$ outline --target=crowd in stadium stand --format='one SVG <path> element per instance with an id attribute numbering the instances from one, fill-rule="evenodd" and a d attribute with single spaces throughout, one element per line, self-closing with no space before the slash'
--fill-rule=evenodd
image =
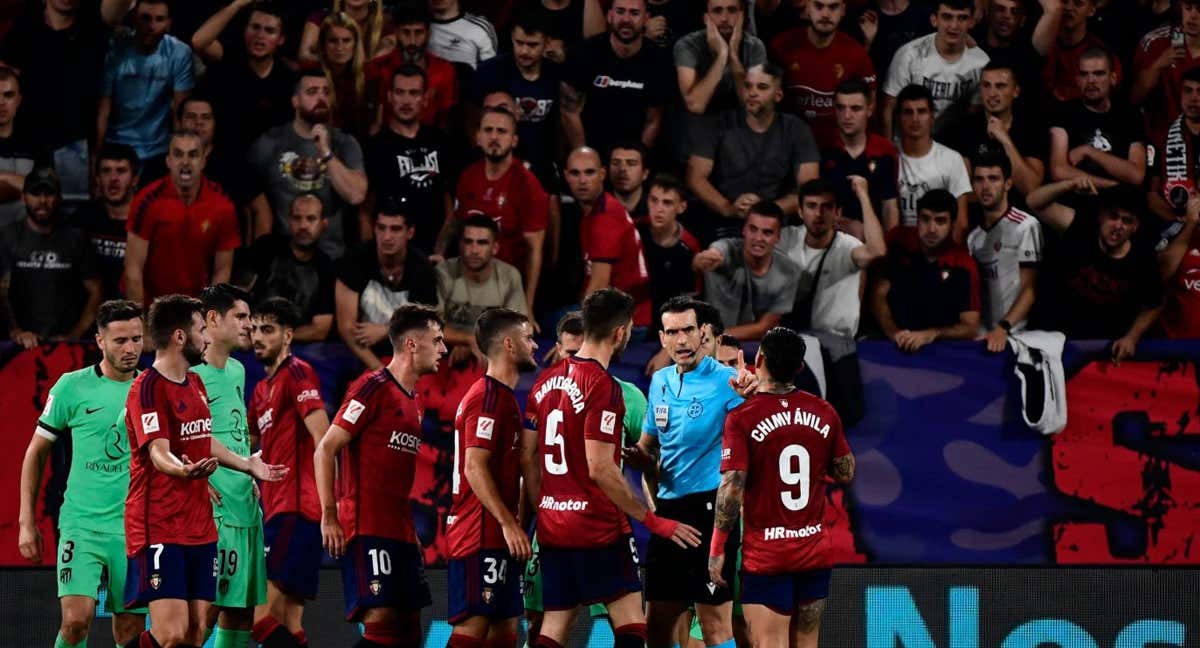
<path id="1" fill-rule="evenodd" d="M 297 341 L 342 340 L 369 369 L 389 353 L 385 323 L 396 306 L 415 301 L 439 307 L 456 361 L 480 355 L 469 330 L 484 308 L 503 305 L 533 315 L 545 334 L 590 291 L 613 285 L 635 296 L 638 333 L 652 335 L 658 307 L 675 294 L 697 293 L 717 308 L 729 336 L 754 341 L 778 323 L 844 340 L 881 335 L 910 353 L 941 339 L 976 340 L 999 353 L 1011 332 L 1031 328 L 1112 341 L 1114 359 L 1129 357 L 1145 336 L 1195 337 L 1200 323 L 1200 185 L 1200 0 L 756 0 L 293 0 L 283 3 L 248 0 L 31 0 L 0 3 L 7 18 L 0 42 L 0 297 L 6 336 L 23 346 L 88 336 L 100 301 L 121 296 L 140 302 L 225 281 L 246 287 L 257 300 L 285 296 L 304 313 Z"/>

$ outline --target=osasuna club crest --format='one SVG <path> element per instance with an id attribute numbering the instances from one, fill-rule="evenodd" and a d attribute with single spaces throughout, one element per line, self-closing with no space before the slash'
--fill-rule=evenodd
<path id="1" fill-rule="evenodd" d="M 373 595 L 377 596 L 381 593 L 382 589 L 382 585 L 381 581 L 377 580 L 371 580 L 369 586 L 370 591 Z"/>
<path id="2" fill-rule="evenodd" d="M 159 574 L 155 573 L 150 576 L 149 582 L 153 590 L 157 590 L 161 585 L 162 580 Z"/>
<path id="3" fill-rule="evenodd" d="M 484 603 L 488 604 L 492 603 L 494 596 L 493 589 L 489 587 L 485 587 L 482 591 L 482 598 Z"/>

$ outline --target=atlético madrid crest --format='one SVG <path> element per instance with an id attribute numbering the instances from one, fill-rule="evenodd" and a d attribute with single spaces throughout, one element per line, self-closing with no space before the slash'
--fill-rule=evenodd
<path id="1" fill-rule="evenodd" d="M 373 595 L 377 596 L 381 593 L 382 589 L 382 583 L 378 580 L 371 580 L 369 586 L 370 591 Z"/>

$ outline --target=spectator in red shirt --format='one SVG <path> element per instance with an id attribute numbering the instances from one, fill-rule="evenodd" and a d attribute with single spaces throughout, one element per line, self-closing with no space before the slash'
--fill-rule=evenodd
<path id="1" fill-rule="evenodd" d="M 809 0 L 807 4 L 809 23 L 805 26 L 782 33 L 771 40 L 768 50 L 772 59 L 784 69 L 784 101 L 780 108 L 804 118 L 809 125 L 820 149 L 835 146 L 838 140 L 838 128 L 834 105 L 834 95 L 837 84 L 850 79 L 862 79 L 873 91 L 876 84 L 876 72 L 865 48 L 839 28 L 846 11 L 845 0 Z"/>
<path id="2" fill-rule="evenodd" d="M 1042 73 L 1043 82 L 1049 95 L 1057 101 L 1069 101 L 1081 97 L 1081 90 L 1076 80 L 1081 57 L 1091 48 L 1107 49 L 1107 45 L 1102 39 L 1088 31 L 1088 21 L 1096 12 L 1096 0 L 1064 0 L 1051 6 L 1050 11 L 1061 12 L 1058 37 L 1047 54 Z M 1121 79 L 1121 64 L 1114 57 L 1112 71 L 1116 78 Z"/>
<path id="3" fill-rule="evenodd" d="M 395 71 L 406 64 L 412 64 L 424 69 L 427 80 L 424 108 L 421 114 L 421 123 L 426 126 L 446 127 L 452 110 L 458 104 L 457 72 L 451 63 L 431 53 L 427 49 L 430 37 L 430 15 L 422 2 L 412 2 L 397 9 L 394 17 L 397 47 L 390 53 L 371 60 L 365 68 L 368 96 L 375 98 L 378 105 L 372 132 L 378 131 L 383 125 L 388 92 Z"/>
<path id="4" fill-rule="evenodd" d="M 1159 320 L 1167 338 L 1200 338 L 1200 234 L 1195 227 L 1200 220 L 1200 197 L 1193 197 L 1188 201 L 1181 231 L 1159 256 L 1159 262 L 1165 284 L 1165 304 Z"/>
<path id="5" fill-rule="evenodd" d="M 234 251 L 240 244 L 237 218 L 233 204 L 219 187 L 203 175 L 205 165 L 204 144 L 200 135 L 190 131 L 180 131 L 173 134 L 169 142 L 166 162 L 169 172 L 167 176 L 149 184 L 136 195 L 131 206 L 125 260 L 125 293 L 131 301 L 148 304 L 159 296 L 175 293 L 195 295 L 206 285 L 229 282 L 231 274 Z"/>
<path id="6" fill-rule="evenodd" d="M 612 286 L 627 293 L 635 299 L 634 326 L 645 327 L 651 324 L 651 305 L 649 277 L 640 237 L 632 219 L 616 198 L 604 190 L 605 171 L 599 155 L 593 148 L 581 147 L 573 151 L 567 158 L 564 175 L 569 188 L 583 215 L 580 231 L 586 269 L 586 279 L 581 299 L 595 291 Z"/>
<path id="7" fill-rule="evenodd" d="M 1200 65 L 1200 0 L 1183 0 L 1179 5 L 1180 19 L 1178 24 L 1167 24 L 1147 33 L 1135 50 L 1133 61 L 1135 76 L 1130 92 L 1132 104 L 1144 107 L 1150 141 L 1157 142 L 1164 136 L 1169 125 L 1179 115 L 1184 73 Z"/>
<path id="8" fill-rule="evenodd" d="M 549 208 L 549 198 L 536 177 L 513 155 L 518 139 L 516 133 L 517 119 L 510 111 L 484 108 L 477 135 L 477 142 L 484 152 L 484 159 L 471 164 L 462 172 L 457 189 L 457 219 L 447 220 L 440 235 L 438 250 L 446 250 L 450 241 L 455 239 L 456 220 L 461 220 L 475 214 L 484 214 L 496 221 L 500 229 L 498 259 L 521 269 L 529 312 L 534 312 L 533 304 L 541 271 Z"/>

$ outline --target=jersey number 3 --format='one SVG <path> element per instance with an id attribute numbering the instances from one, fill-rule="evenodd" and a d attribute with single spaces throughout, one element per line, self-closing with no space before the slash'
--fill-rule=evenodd
<path id="1" fill-rule="evenodd" d="M 785 489 L 780 492 L 781 501 L 788 510 L 797 511 L 804 509 L 808 504 L 810 492 L 810 454 L 803 445 L 793 444 L 785 447 L 779 456 L 778 466 L 780 480 L 785 485 L 799 487 L 799 494 L 794 493 L 794 489 Z"/>

